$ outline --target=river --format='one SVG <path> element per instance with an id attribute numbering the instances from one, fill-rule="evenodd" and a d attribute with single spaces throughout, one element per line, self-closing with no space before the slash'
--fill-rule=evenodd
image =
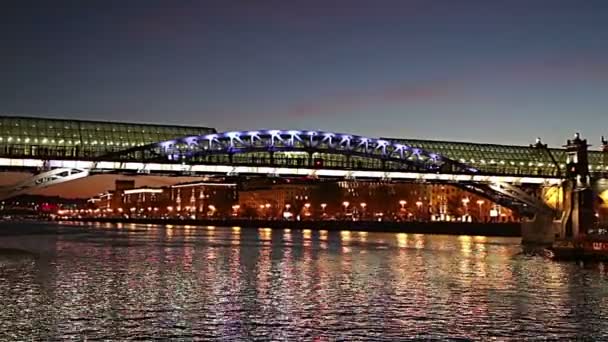
<path id="1" fill-rule="evenodd" d="M 603 264 L 560 263 L 523 253 L 519 239 L 337 231 L 255 229 L 251 228 L 100 224 L 12 223 L 3 222 L 0 229 L 0 340 L 183 340 L 374 341 L 390 341 L 417 338 L 427 339 L 518 340 L 534 338 L 608 340 L 608 271 Z"/>

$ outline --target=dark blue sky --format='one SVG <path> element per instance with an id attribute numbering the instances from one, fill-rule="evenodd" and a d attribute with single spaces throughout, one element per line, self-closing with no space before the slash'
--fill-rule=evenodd
<path id="1" fill-rule="evenodd" d="M 528 144 L 539 135 L 552 145 L 562 144 L 577 129 L 597 146 L 600 135 L 608 133 L 608 1 L 543 0 L 529 1 L 402 1 L 359 0 L 329 1 L 110 1 L 6 1 L 0 5 L 0 113 L 55 117 L 119 120 L 214 126 L 221 130 L 264 128 L 307 128 L 351 132 L 365 135 Z"/>

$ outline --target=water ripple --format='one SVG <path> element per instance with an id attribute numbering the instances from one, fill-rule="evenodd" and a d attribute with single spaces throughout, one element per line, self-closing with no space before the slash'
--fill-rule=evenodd
<path id="1" fill-rule="evenodd" d="M 608 276 L 604 264 L 553 263 L 538 256 L 522 253 L 518 239 L 474 237 L 427 236 L 416 234 L 344 233 L 290 230 L 246 229 L 138 225 L 104 226 L 25 225 L 1 226 L 0 249 L 13 251 L 0 256 L 0 340 L 220 340 L 243 341 L 257 340 L 378 341 L 411 340 L 523 340 L 540 338 L 570 340 L 608 340 Z"/>

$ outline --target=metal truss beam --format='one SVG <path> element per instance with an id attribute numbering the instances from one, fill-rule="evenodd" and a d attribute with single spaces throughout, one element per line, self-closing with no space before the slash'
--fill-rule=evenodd
<path id="1" fill-rule="evenodd" d="M 315 153 L 324 153 L 366 158 L 398 163 L 434 172 L 445 170 L 463 173 L 479 173 L 477 169 L 430 151 L 400 143 L 381 139 L 341 133 L 318 131 L 272 130 L 250 131 L 229 132 L 181 138 L 138 147 L 105 156 L 104 159 L 123 159 L 128 160 L 134 158 L 157 161 L 162 160 L 176 163 L 195 161 L 198 157 L 222 154 L 231 156 L 241 154 L 260 152 L 276 153 L 281 152 L 305 152 L 311 155 Z"/>
<path id="2" fill-rule="evenodd" d="M 62 183 L 71 181 L 89 176 L 90 169 L 63 167 L 65 168 L 57 168 L 37 174 L 13 185 L 7 186 L 0 189 L 0 200 L 7 199 L 35 189 L 43 188 Z"/>
<path id="3" fill-rule="evenodd" d="M 539 213 L 550 215 L 554 215 L 557 213 L 540 199 L 529 194 L 512 184 L 502 182 L 484 183 L 466 183 L 454 184 L 465 190 L 493 201 L 498 204 L 508 208 L 514 210 L 524 216 L 533 216 Z"/>

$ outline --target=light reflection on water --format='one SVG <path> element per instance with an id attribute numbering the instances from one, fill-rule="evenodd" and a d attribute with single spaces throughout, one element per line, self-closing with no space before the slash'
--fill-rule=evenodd
<path id="1" fill-rule="evenodd" d="M 392 340 L 413 337 L 461 337 L 486 340 L 490 338 L 519 340 L 539 336 L 567 339 L 608 339 L 608 289 L 604 264 L 552 263 L 540 257 L 522 255 L 518 239 L 324 231 L 252 229 L 236 227 L 156 226 L 141 225 L 53 226 L 0 224 L 0 248 L 23 248 L 36 254 L 0 253 L 0 340 L 111 339 L 180 339 L 363 340 Z M 48 234 L 58 230 L 60 235 Z"/>

